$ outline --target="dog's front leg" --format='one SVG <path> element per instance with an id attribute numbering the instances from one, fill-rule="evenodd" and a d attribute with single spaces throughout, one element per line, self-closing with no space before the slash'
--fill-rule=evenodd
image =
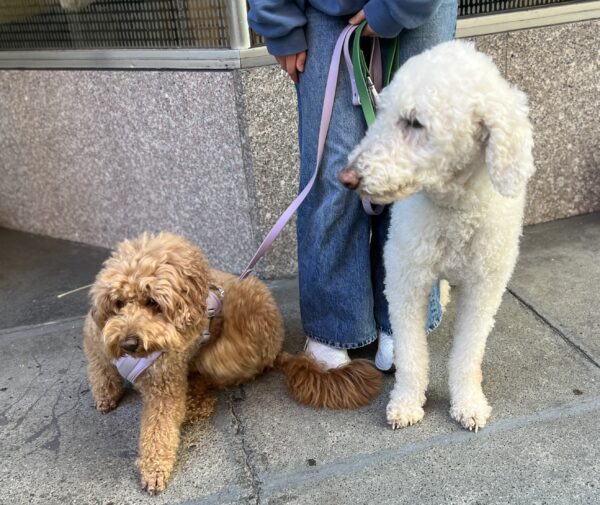
<path id="1" fill-rule="evenodd" d="M 176 373 L 170 373 L 158 378 L 153 372 L 146 377 L 142 377 L 143 381 L 140 388 L 143 398 L 143 406 L 139 446 L 139 456 L 137 463 L 141 476 L 141 486 L 151 494 L 157 494 L 165 489 L 173 468 L 180 439 L 180 427 L 185 417 L 187 388 L 187 382 L 185 370 L 181 370 Z"/>
<path id="2" fill-rule="evenodd" d="M 391 324 L 394 336 L 394 361 L 396 369 L 395 385 L 390 395 L 390 400 L 387 406 L 387 420 L 393 429 L 405 427 L 419 422 L 424 416 L 423 406 L 426 400 L 425 394 L 428 384 L 429 360 L 426 337 L 426 329 L 428 302 L 428 295 L 435 282 L 433 274 L 425 274 L 416 266 L 407 266 L 401 269 L 388 267 L 386 282 L 386 295 L 388 299 Z"/>
<path id="3" fill-rule="evenodd" d="M 84 328 L 84 352 L 88 360 L 88 365 L 87 370 L 90 383 L 97 410 L 103 413 L 107 413 L 116 408 L 124 392 L 123 384 L 123 380 L 114 364 L 110 360 L 104 351 L 99 330 L 89 316 L 86 320 Z"/>
<path id="4" fill-rule="evenodd" d="M 500 305 L 505 284 L 501 282 L 483 282 L 477 284 L 471 283 L 458 287 L 457 317 L 454 332 L 454 339 L 449 361 L 449 381 L 451 401 L 450 415 L 464 427 L 471 430 L 477 430 L 484 427 L 491 413 L 491 409 L 482 390 L 482 372 L 481 367 L 487 338 L 494 324 L 494 317 Z"/>

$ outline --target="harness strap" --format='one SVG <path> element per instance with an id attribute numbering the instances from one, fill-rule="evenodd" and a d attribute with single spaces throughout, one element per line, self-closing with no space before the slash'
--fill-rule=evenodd
<path id="1" fill-rule="evenodd" d="M 162 351 L 156 351 L 145 357 L 137 358 L 129 355 L 125 355 L 112 362 L 116 366 L 119 373 L 123 378 L 132 383 L 137 379 L 139 375 L 154 363 L 162 353 Z"/>
<path id="2" fill-rule="evenodd" d="M 112 361 L 121 376 L 132 384 L 133 382 L 162 355 L 163 351 L 156 351 L 144 357 L 134 357 L 127 354 L 117 359 Z M 222 309 L 222 299 L 224 295 L 222 288 L 213 284 L 209 286 L 209 292 L 207 298 L 207 313 L 209 320 L 209 326 L 200 334 L 200 345 L 205 344 L 210 338 L 210 321 L 221 313 Z"/>

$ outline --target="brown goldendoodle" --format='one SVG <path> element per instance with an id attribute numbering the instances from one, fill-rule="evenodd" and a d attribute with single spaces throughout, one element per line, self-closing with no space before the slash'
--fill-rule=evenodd
<path id="1" fill-rule="evenodd" d="M 156 235 L 145 234 L 135 240 L 122 242 L 104 265 L 91 289 L 92 306 L 84 327 L 84 350 L 89 362 L 88 372 L 97 409 L 106 413 L 116 407 L 123 393 L 124 375 L 142 393 L 143 401 L 138 464 L 143 488 L 154 494 L 165 488 L 173 468 L 180 439 L 180 428 L 184 420 L 210 416 L 216 401 L 209 389 L 235 385 L 251 380 L 268 367 L 280 367 L 287 376 L 292 395 L 301 403 L 318 407 L 353 408 L 369 403 L 379 390 L 380 374 L 366 360 L 355 360 L 340 369 L 326 371 L 305 355 L 292 356 L 280 352 L 284 333 L 281 315 L 267 287 L 254 276 L 241 280 L 230 274 L 210 269 L 200 250 L 182 237 L 167 232 Z"/>

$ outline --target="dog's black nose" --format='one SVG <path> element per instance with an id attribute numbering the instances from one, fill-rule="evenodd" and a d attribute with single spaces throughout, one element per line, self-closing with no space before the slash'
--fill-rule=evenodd
<path id="1" fill-rule="evenodd" d="M 359 185 L 360 181 L 360 177 L 357 172 L 350 167 L 347 167 L 340 171 L 337 177 L 340 182 L 348 189 L 355 190 Z"/>
<path id="2" fill-rule="evenodd" d="M 137 349 L 139 345 L 139 338 L 136 336 L 129 336 L 124 339 L 124 340 L 120 342 L 120 347 L 124 350 L 128 352 L 135 352 Z"/>

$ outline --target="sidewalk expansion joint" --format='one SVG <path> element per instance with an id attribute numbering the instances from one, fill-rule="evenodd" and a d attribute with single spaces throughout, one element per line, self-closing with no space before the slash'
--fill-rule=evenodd
<path id="1" fill-rule="evenodd" d="M 85 315 L 78 316 L 27 326 L 22 326 L 0 329 L 0 340 L 12 338 L 29 338 L 51 334 L 69 329 L 74 329 L 75 327 L 82 326 L 85 319 Z"/>
<path id="2" fill-rule="evenodd" d="M 230 396 L 230 409 L 233 419 L 236 431 L 236 435 L 240 437 L 241 448 L 244 455 L 244 468 L 248 478 L 249 484 L 252 490 L 252 495 L 248 498 L 248 502 L 253 505 L 260 505 L 261 501 L 262 483 L 258 476 L 258 472 L 252 462 L 252 452 L 248 446 L 245 435 L 245 426 L 238 409 L 238 405 L 245 400 L 246 396 L 243 386 L 239 386 L 238 389 L 233 391 Z"/>
<path id="3" fill-rule="evenodd" d="M 600 368 L 600 364 L 586 351 L 573 341 L 561 330 L 557 327 L 538 311 L 533 305 L 517 294 L 512 289 L 507 288 L 507 292 L 511 294 L 518 302 L 532 313 L 534 317 L 549 328 L 569 345 L 584 357 L 585 359 L 598 368 Z"/>
<path id="4" fill-rule="evenodd" d="M 354 454 L 314 467 L 297 471 L 284 471 L 263 475 L 263 498 L 269 498 L 295 489 L 314 488 L 321 483 L 329 480 L 363 475 L 368 469 L 375 469 L 381 465 L 391 464 L 395 461 L 416 456 L 433 450 L 460 444 L 474 444 L 505 433 L 563 420 L 599 411 L 600 407 L 600 397 L 589 397 L 584 399 L 561 405 L 542 411 L 515 417 L 497 420 L 476 433 L 461 428 L 448 434 L 442 434 L 398 447 L 393 447 L 372 453 Z"/>

